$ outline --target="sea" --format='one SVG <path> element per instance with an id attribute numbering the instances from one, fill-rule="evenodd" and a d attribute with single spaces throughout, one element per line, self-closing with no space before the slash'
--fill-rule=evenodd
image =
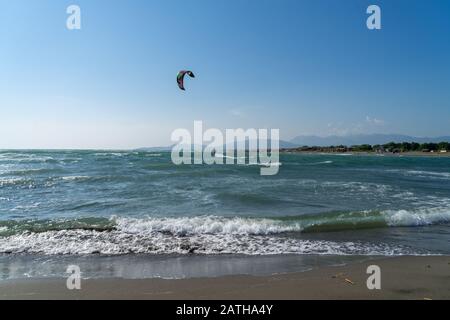
<path id="1" fill-rule="evenodd" d="M 408 255 L 450 255 L 450 157 L 422 156 L 281 153 L 278 174 L 271 176 L 260 176 L 260 166 L 247 164 L 179 165 L 172 164 L 170 152 L 83 150 L 42 151 L 30 150 L 2 150 L 0 154 L 0 280 L 65 276 L 67 265 L 79 265 L 84 277 L 168 278 L 210 277 L 234 274 L 261 275 L 309 270 L 321 265 L 338 265 L 378 257 Z"/>

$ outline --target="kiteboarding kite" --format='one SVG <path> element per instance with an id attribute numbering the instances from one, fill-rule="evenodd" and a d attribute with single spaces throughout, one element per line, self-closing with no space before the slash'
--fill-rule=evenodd
<path id="1" fill-rule="evenodd" d="M 177 76 L 177 81 L 178 85 L 181 90 L 185 90 L 184 85 L 184 80 L 186 73 L 189 77 L 194 78 L 195 78 L 195 76 L 193 72 L 188 70 L 183 70 L 179 72 Z"/>

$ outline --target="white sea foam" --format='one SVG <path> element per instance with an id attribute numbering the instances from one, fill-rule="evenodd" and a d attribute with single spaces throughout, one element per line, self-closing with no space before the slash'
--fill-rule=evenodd
<path id="1" fill-rule="evenodd" d="M 235 159 L 233 160 L 242 159 L 246 159 L 245 155 L 244 157 L 237 157 L 225 155 L 221 153 L 217 153 L 216 152 L 215 157 L 222 158 Z"/>
<path id="2" fill-rule="evenodd" d="M 11 209 L 11 211 L 27 211 L 39 207 L 40 203 L 39 202 L 36 202 L 32 203 L 24 205 L 19 205 Z"/>
<path id="3" fill-rule="evenodd" d="M 216 153 L 215 156 L 217 158 L 226 158 L 235 160 L 242 159 L 246 159 L 248 163 L 245 163 L 245 165 L 250 166 L 255 166 L 253 165 L 260 166 L 268 166 L 266 167 L 273 166 L 280 166 L 283 164 L 279 162 L 261 162 L 259 163 L 255 161 L 254 162 L 250 162 L 250 160 L 246 157 L 237 157 L 225 155 L 221 153 Z M 255 159 L 254 156 L 253 159 Z"/>
<path id="4" fill-rule="evenodd" d="M 385 170 L 386 172 L 397 173 L 406 176 L 423 178 L 434 179 L 443 179 L 445 180 L 450 179 L 450 172 L 439 172 L 435 171 L 417 170 L 392 169 L 388 169 L 390 170 Z M 365 170 L 369 171 L 370 170 L 364 169 Z"/>
<path id="5" fill-rule="evenodd" d="M 440 172 L 428 171 L 414 170 L 410 170 L 405 172 L 410 175 L 416 175 L 422 177 L 427 177 L 446 178 L 446 179 L 450 178 L 450 172 Z"/>
<path id="6" fill-rule="evenodd" d="M 388 255 L 409 253 L 402 248 L 393 248 L 383 244 L 369 244 L 353 242 L 312 241 L 308 240 L 291 239 L 282 237 L 259 236 L 220 234 L 198 234 L 194 236 L 186 237 L 162 233 L 127 233 L 122 231 L 100 232 L 85 230 L 66 230 L 62 231 L 51 231 L 40 233 L 26 233 L 0 239 L 0 252 L 15 253 L 35 253 L 52 255 L 71 254 L 105 254 L 109 255 L 133 253 L 168 254 L 234 254 L 257 255 L 286 254 L 325 254 L 346 255 L 350 254 L 369 255 Z"/>
<path id="7" fill-rule="evenodd" d="M 330 160 L 326 160 L 328 161 L 324 161 L 311 163 L 308 165 L 314 165 L 327 164 L 331 164 L 334 162 Z"/>
<path id="8" fill-rule="evenodd" d="M 163 218 L 112 218 L 115 228 L 104 232 L 88 229 L 52 230 L 36 233 L 26 231 L 5 237 L 0 237 L 0 253 L 82 254 L 91 254 L 95 253 L 108 254 L 142 253 L 163 254 L 186 254 L 190 253 L 207 254 L 238 254 L 255 255 L 278 254 L 330 254 L 345 255 L 349 254 L 368 255 L 393 255 L 414 253 L 401 246 L 393 247 L 383 243 L 341 242 L 314 240 L 303 240 L 288 235 L 293 232 L 302 232 L 309 222 L 300 218 L 285 220 L 240 217 L 230 218 L 211 216 L 200 216 L 198 217 Z M 445 208 L 389 211 L 384 211 L 374 217 L 384 218 L 388 226 L 419 226 L 450 222 L 450 209 Z M 327 223 L 334 220 L 325 220 Z"/>
<path id="9" fill-rule="evenodd" d="M 130 233 L 142 233 L 167 232 L 178 235 L 211 234 L 253 235 L 264 235 L 277 234 L 285 232 L 301 231 L 303 227 L 298 223 L 284 223 L 280 220 L 268 219 L 258 219 L 235 217 L 237 218 L 228 218 L 212 216 L 201 216 L 197 217 L 167 218 L 149 218 L 145 219 L 123 218 L 116 218 L 116 222 L 120 230 Z"/>
<path id="10" fill-rule="evenodd" d="M 268 167 L 273 166 L 280 166 L 283 164 L 279 162 L 264 162 L 260 163 L 251 163 L 245 164 L 249 166 L 255 166 L 253 165 L 260 166 Z"/>
<path id="11" fill-rule="evenodd" d="M 166 218 L 148 218 L 144 219 L 128 218 L 115 218 L 119 230 L 129 233 L 150 234 L 159 232 L 164 233 L 168 233 L 181 236 L 188 236 L 201 234 L 222 235 L 238 235 L 261 236 L 275 235 L 288 232 L 302 232 L 305 227 L 309 226 L 313 217 L 309 215 L 309 219 L 295 218 L 286 221 L 277 219 L 261 218 L 245 218 L 239 217 L 229 218 L 213 216 L 200 216 L 196 217 Z M 413 210 L 387 210 L 380 212 L 381 216 L 389 226 L 421 226 L 445 223 L 450 222 L 450 207 L 438 207 L 436 208 L 424 208 Z M 322 219 L 321 221 L 333 224 L 333 220 Z M 367 215 L 371 215 L 371 211 L 367 211 Z M 354 215 L 349 212 L 349 216 Z M 375 217 L 379 215 L 373 213 Z"/>
<path id="12" fill-rule="evenodd" d="M 0 178 L 0 187 L 16 186 L 21 185 L 27 185 L 31 187 L 33 185 L 33 181 L 27 178 Z"/>
<path id="13" fill-rule="evenodd" d="M 68 181 L 72 181 L 85 180 L 90 179 L 90 176 L 65 176 L 60 178 L 62 179 L 60 180 Z"/>
<path id="14" fill-rule="evenodd" d="M 374 183 L 350 181 L 351 182 L 332 181 L 328 181 L 320 184 L 322 186 L 326 188 L 330 187 L 334 189 L 334 188 L 348 190 L 352 192 L 369 193 L 384 194 L 393 189 L 390 185 Z"/>
<path id="15" fill-rule="evenodd" d="M 384 215 L 389 226 L 420 226 L 431 225 L 441 223 L 450 223 L 450 208 L 446 207 L 442 208 L 423 208 L 419 210 L 395 210 L 397 211 L 391 210 L 383 212 L 383 216 Z"/>
<path id="16" fill-rule="evenodd" d="M 136 153 L 124 152 L 97 152 L 99 153 L 94 153 L 94 156 L 98 156 L 102 157 L 107 156 L 121 157 L 131 155 L 129 154 L 134 154 Z"/>

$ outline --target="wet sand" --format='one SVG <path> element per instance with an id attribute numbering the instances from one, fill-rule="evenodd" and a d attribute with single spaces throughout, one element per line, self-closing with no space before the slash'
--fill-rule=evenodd
<path id="1" fill-rule="evenodd" d="M 392 299 L 450 299 L 450 256 L 435 256 L 431 257 L 401 257 L 377 259 L 371 261 L 354 263 L 344 266 L 319 268 L 311 271 L 267 276 L 230 276 L 214 278 L 203 278 L 172 280 L 154 279 L 129 280 L 125 279 L 101 279 L 81 280 L 81 290 L 67 290 L 65 279 L 48 279 L 10 280 L 0 282 L 0 299 L 191 299 L 289 299 Z M 366 274 L 367 266 L 376 264 L 381 268 L 381 290 L 368 290 L 366 283 L 369 274 Z"/>

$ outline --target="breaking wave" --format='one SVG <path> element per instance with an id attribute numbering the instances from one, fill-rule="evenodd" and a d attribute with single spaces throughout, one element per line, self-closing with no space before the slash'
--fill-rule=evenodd
<path id="1" fill-rule="evenodd" d="M 435 208 L 429 209 L 386 211 L 337 212 L 315 215 L 275 218 L 254 218 L 209 216 L 161 218 L 152 217 L 144 218 L 126 218 L 122 217 L 102 218 L 91 218 L 68 220 L 15 221 L 11 220 L 0 222 L 0 253 L 80 254 L 116 254 L 139 253 L 164 254 L 237 254 L 254 255 L 277 254 L 391 255 L 412 254 L 407 248 L 399 246 L 393 247 L 383 243 L 343 242 L 316 240 L 306 240 L 295 237 L 295 233 L 307 233 L 390 227 L 419 226 L 450 223 L 450 208 Z"/>

